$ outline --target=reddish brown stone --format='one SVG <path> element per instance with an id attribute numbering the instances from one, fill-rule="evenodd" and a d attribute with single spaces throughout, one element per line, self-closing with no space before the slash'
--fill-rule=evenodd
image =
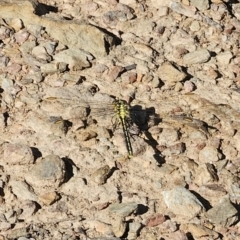
<path id="1" fill-rule="evenodd" d="M 105 203 L 100 204 L 96 206 L 97 210 L 99 210 L 99 211 L 104 209 L 108 207 L 109 206 L 109 202 L 105 202 Z"/>
<path id="2" fill-rule="evenodd" d="M 123 67 L 119 66 L 115 66 L 110 70 L 109 75 L 109 77 L 108 75 L 110 81 L 114 81 L 119 75 L 120 77 L 121 72 L 125 69 Z"/>
<path id="3" fill-rule="evenodd" d="M 166 219 L 164 215 L 160 214 L 155 214 L 153 215 L 148 218 L 146 222 L 146 226 L 151 227 L 152 227 L 162 224 Z"/>

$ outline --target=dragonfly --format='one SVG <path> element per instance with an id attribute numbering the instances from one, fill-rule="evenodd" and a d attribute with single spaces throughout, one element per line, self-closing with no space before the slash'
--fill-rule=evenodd
<path id="1" fill-rule="evenodd" d="M 139 106 L 132 107 L 124 100 L 120 99 L 116 97 L 103 94 L 95 94 L 94 95 L 85 92 L 81 94 L 78 91 L 78 95 L 74 95 L 75 90 L 72 92 L 73 87 L 68 90 L 66 89 L 56 93 L 54 91 L 50 91 L 52 96 L 47 96 L 41 104 L 42 109 L 48 112 L 51 112 L 52 117 L 50 118 L 56 120 L 51 122 L 55 124 L 63 124 L 63 119 L 80 118 L 87 121 L 87 125 L 93 119 L 97 119 L 97 122 L 101 122 L 102 120 L 107 121 L 111 118 L 112 129 L 115 129 L 117 125 L 121 125 L 125 142 L 126 147 L 128 154 L 128 158 L 133 158 L 133 148 L 131 142 L 131 138 L 133 138 L 133 135 L 139 135 L 141 126 L 142 128 L 147 120 L 147 115 L 146 111 Z M 60 114 L 62 117 L 55 117 Z"/>
<path id="2" fill-rule="evenodd" d="M 118 118 L 120 121 L 122 125 L 124 136 L 129 158 L 133 157 L 133 152 L 131 143 L 130 139 L 129 128 L 132 122 L 131 123 L 130 115 L 129 106 L 126 101 L 117 99 L 117 100 L 114 101 L 113 106 L 114 104 L 114 109 Z"/>
<path id="3" fill-rule="evenodd" d="M 84 120 L 85 119 L 88 124 L 90 118 L 97 119 L 98 122 L 111 120 L 112 129 L 114 129 L 120 124 L 122 128 L 129 159 L 134 155 L 134 150 L 131 141 L 134 135 L 140 135 L 141 132 L 146 132 L 150 125 L 149 121 L 153 119 L 153 125 L 157 124 L 163 120 L 159 115 L 155 113 L 155 109 L 150 107 L 148 108 L 143 108 L 141 104 L 132 106 L 126 101 L 113 96 L 109 96 L 108 94 L 103 94 L 98 92 L 93 94 L 92 92 L 80 90 L 75 87 L 50 88 L 48 96 L 44 99 L 45 104 L 40 104 L 43 108 L 55 116 L 61 115 L 61 119 L 54 122 L 62 124 L 63 119 L 70 119 L 79 118 Z M 200 120 L 180 114 L 177 115 L 173 112 L 164 119 L 168 120 L 173 126 L 175 122 L 195 128 L 207 134 L 206 123 Z M 161 102 L 156 102 L 159 108 L 165 109 L 169 112 L 169 108 L 176 108 L 177 104 L 172 101 L 170 106 L 166 108 L 167 102 L 163 101 Z M 113 123 L 113 118 L 115 119 L 115 123 Z"/>

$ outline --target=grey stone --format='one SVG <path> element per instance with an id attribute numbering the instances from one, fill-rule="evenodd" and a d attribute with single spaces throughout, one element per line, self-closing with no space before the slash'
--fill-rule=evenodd
<path id="1" fill-rule="evenodd" d="M 178 168 L 174 165 L 165 163 L 161 166 L 162 167 L 156 170 L 161 174 L 166 175 L 172 174 L 171 173 L 177 169 Z"/>
<path id="2" fill-rule="evenodd" d="M 36 46 L 36 42 L 34 41 L 28 41 L 24 42 L 23 44 L 21 44 L 20 48 L 19 48 L 22 53 L 28 53 Z"/>
<path id="3" fill-rule="evenodd" d="M 40 83 L 43 79 L 41 72 L 39 71 L 40 72 L 35 72 L 27 74 L 25 77 L 25 82 L 28 78 L 29 80 L 27 82 L 30 80 L 31 80 L 35 83 Z"/>
<path id="4" fill-rule="evenodd" d="M 12 192 L 16 195 L 19 200 L 29 200 L 36 201 L 37 199 L 37 198 L 36 194 L 35 194 L 33 189 L 25 182 L 21 181 L 10 181 L 10 185 L 12 186 Z"/>
<path id="5" fill-rule="evenodd" d="M 194 6 L 200 10 L 203 11 L 209 9 L 209 0 L 190 0 L 190 5 Z"/>
<path id="6" fill-rule="evenodd" d="M 121 13 L 119 17 L 118 15 L 118 20 L 121 21 L 130 20 L 134 18 L 133 9 L 131 9 L 128 5 L 120 3 L 118 3 L 116 7 L 116 9 L 120 12 L 122 12 L 122 15 Z M 121 16 L 123 15 L 124 15 L 122 20 Z"/>
<path id="7" fill-rule="evenodd" d="M 68 129 L 66 121 L 65 122 L 62 118 L 58 118 L 55 122 L 52 123 L 50 128 L 51 128 L 52 133 L 56 136 L 64 136 L 67 132 Z"/>
<path id="8" fill-rule="evenodd" d="M 24 237 L 20 237 L 16 240 L 30 240 L 32 239 Z"/>
<path id="9" fill-rule="evenodd" d="M 26 64 L 34 68 L 35 68 L 47 63 L 47 61 L 39 58 L 38 59 L 36 58 L 32 55 L 27 53 L 23 53 L 23 58 Z"/>
<path id="10" fill-rule="evenodd" d="M 43 26 L 36 24 L 28 24 L 26 27 L 26 28 L 33 36 L 37 37 L 37 38 L 41 36 L 41 31 L 43 30 Z"/>
<path id="11" fill-rule="evenodd" d="M 179 135 L 177 131 L 174 129 L 166 128 L 161 132 L 158 143 L 159 145 L 163 145 L 168 146 L 179 140 Z"/>
<path id="12" fill-rule="evenodd" d="M 64 72 L 67 68 L 67 64 L 62 62 L 63 63 L 48 63 L 44 64 L 39 68 L 41 68 L 41 72 L 45 74 L 51 74 Z"/>
<path id="13" fill-rule="evenodd" d="M 11 223 L 3 221 L 0 221 L 0 231 L 5 231 L 11 228 Z"/>
<path id="14" fill-rule="evenodd" d="M 100 185 L 104 184 L 105 183 L 107 179 L 111 169 L 110 168 L 108 165 L 106 165 L 102 167 L 97 169 L 91 176 L 91 179 L 96 183 Z"/>
<path id="15" fill-rule="evenodd" d="M 229 193 L 232 201 L 235 201 L 239 203 L 240 201 L 240 186 L 237 182 L 233 182 L 230 186 Z"/>
<path id="16" fill-rule="evenodd" d="M 201 186 L 201 185 L 208 184 L 209 182 L 216 181 L 212 178 L 216 175 L 212 175 L 210 171 L 208 170 L 207 165 L 208 164 L 199 164 L 197 168 L 196 167 L 196 172 L 195 183 Z"/>
<path id="17" fill-rule="evenodd" d="M 201 29 L 201 25 L 200 25 L 199 21 L 193 21 L 190 26 L 190 30 L 194 32 L 196 32 L 200 30 Z"/>
<path id="18" fill-rule="evenodd" d="M 38 206 L 36 202 L 34 201 L 25 201 L 21 206 L 21 207 L 23 211 L 19 217 L 19 219 L 26 220 L 30 217 L 38 210 Z"/>
<path id="19" fill-rule="evenodd" d="M 63 74 L 62 79 L 66 81 L 71 81 L 77 83 L 78 83 L 81 78 L 79 75 L 80 74 L 76 74 L 67 72 Z"/>
<path id="20" fill-rule="evenodd" d="M 137 1 L 135 0 L 119 0 L 119 3 L 128 5 L 131 4 L 136 4 Z"/>
<path id="21" fill-rule="evenodd" d="M 106 24 L 115 25 L 116 25 L 118 21 L 123 22 L 124 22 L 133 18 L 134 18 L 134 16 L 131 11 L 131 8 L 124 4 L 119 3 L 116 7 L 117 10 L 115 11 L 110 11 L 106 12 L 103 16 L 103 20 Z"/>
<path id="22" fill-rule="evenodd" d="M 8 210 L 5 214 L 5 216 L 8 222 L 12 224 L 15 224 L 17 222 L 18 218 L 16 211 L 15 211 L 12 209 Z"/>
<path id="23" fill-rule="evenodd" d="M 0 213 L 0 222 L 6 222 L 7 220 L 4 214 L 2 213 Z"/>
<path id="24" fill-rule="evenodd" d="M 49 55 L 52 55 L 54 52 L 56 48 L 57 44 L 56 42 L 47 42 L 43 44 L 41 44 L 46 50 Z"/>
<path id="25" fill-rule="evenodd" d="M 216 58 L 219 64 L 225 66 L 229 64 L 231 59 L 232 59 L 233 55 L 230 51 L 226 51 L 224 52 L 223 52 L 217 55 Z"/>
<path id="26" fill-rule="evenodd" d="M 184 64 L 190 64 L 203 63 L 207 62 L 210 58 L 211 57 L 210 54 L 207 49 L 200 49 L 193 52 L 189 53 L 188 53 L 183 56 L 183 60 Z"/>
<path id="27" fill-rule="evenodd" d="M 6 28 L 5 26 L 1 26 L 0 29 L 0 39 L 3 40 L 10 37 L 11 32 L 10 29 Z"/>
<path id="28" fill-rule="evenodd" d="M 32 49 L 32 54 L 38 59 L 42 60 L 49 61 L 51 60 L 51 56 L 49 55 L 48 54 L 45 48 L 46 47 L 41 46 L 37 46 Z"/>
<path id="29" fill-rule="evenodd" d="M 124 217 L 131 215 L 132 213 L 137 211 L 138 209 L 138 204 L 134 202 L 131 202 L 127 203 L 117 203 L 113 204 L 109 207 L 110 211 L 116 213 L 121 216 Z"/>
<path id="30" fill-rule="evenodd" d="M 215 224 L 223 225 L 227 227 L 231 226 L 233 224 L 237 221 L 238 221 L 238 212 L 237 210 L 232 204 L 228 198 L 223 198 L 220 203 L 212 208 L 207 212 L 206 211 L 205 215 L 209 221 Z"/>
<path id="31" fill-rule="evenodd" d="M 211 146 L 207 146 L 203 148 L 199 153 L 199 162 L 204 163 L 214 162 L 218 161 L 221 157 L 221 155 L 216 148 L 215 148 Z"/>
<path id="32" fill-rule="evenodd" d="M 122 240 L 120 238 L 116 237 L 100 237 L 96 238 L 92 238 L 91 240 Z"/>
<path id="33" fill-rule="evenodd" d="M 127 224 L 126 223 L 123 218 L 118 218 L 120 219 L 116 219 L 113 223 L 112 225 L 112 229 L 113 231 L 115 236 L 118 237 L 122 237 L 126 231 Z"/>
<path id="34" fill-rule="evenodd" d="M 45 186 L 54 188 L 59 186 L 60 184 L 64 182 L 66 169 L 65 168 L 65 164 L 64 162 L 59 156 L 55 155 L 49 155 L 44 158 L 40 159 L 39 158 L 31 169 L 30 169 L 29 173 L 26 177 L 27 182 L 28 182 L 32 185 L 37 187 L 41 187 Z"/>
<path id="35" fill-rule="evenodd" d="M 232 8 L 233 8 L 233 12 L 235 17 L 236 17 L 237 20 L 240 20 L 240 3 L 236 3 L 238 4 L 234 4 Z"/>
<path id="36" fill-rule="evenodd" d="M 185 148 L 185 147 L 184 143 L 180 142 L 181 143 L 177 143 L 168 147 L 162 151 L 161 151 L 164 156 L 178 155 L 184 152 Z"/>
<path id="37" fill-rule="evenodd" d="M 0 66 L 1 68 L 6 67 L 10 59 L 8 58 L 10 57 L 2 56 L 0 58 Z"/>
<path id="38" fill-rule="evenodd" d="M 168 7 L 171 1 L 172 0 L 151 0 L 152 5 L 156 8 L 159 9 L 161 9 L 163 7 Z"/>
<path id="39" fill-rule="evenodd" d="M 13 87 L 13 81 L 14 80 L 10 79 L 4 77 L 1 77 L 1 86 L 4 91 L 10 92 Z"/>
<path id="40" fill-rule="evenodd" d="M 128 238 L 129 240 L 132 239 L 132 240 L 137 239 L 137 237 L 139 233 L 141 226 L 141 224 L 137 222 L 131 222 L 129 223 L 129 227 Z"/>
<path id="41" fill-rule="evenodd" d="M 173 1 L 171 1 L 169 5 L 170 9 L 173 10 L 173 11 L 188 17 L 194 17 L 196 12 L 196 9 L 189 6 L 185 5 L 184 4 Z"/>
<path id="42" fill-rule="evenodd" d="M 12 229 L 9 233 L 8 235 L 7 233 L 7 239 L 13 239 L 21 237 L 27 237 L 29 232 L 27 227 L 24 227 L 20 228 Z"/>
<path id="43" fill-rule="evenodd" d="M 92 60 L 92 56 L 81 50 L 77 49 L 68 49 L 60 52 L 54 56 L 55 61 L 59 62 L 63 62 L 68 64 L 70 69 L 75 70 L 80 70 L 91 66 L 89 60 Z"/>
<path id="44" fill-rule="evenodd" d="M 164 199 L 165 203 L 168 207 L 170 211 L 177 215 L 181 215 L 187 218 L 187 219 L 191 219 L 196 216 L 202 211 L 204 210 L 204 206 L 202 204 L 197 198 L 195 195 L 194 195 L 188 190 L 183 187 L 177 187 L 169 191 L 164 191 L 162 192 Z"/>

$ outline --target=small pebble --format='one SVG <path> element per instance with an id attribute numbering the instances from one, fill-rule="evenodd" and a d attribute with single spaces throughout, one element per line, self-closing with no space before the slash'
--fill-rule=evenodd
<path id="1" fill-rule="evenodd" d="M 195 195 L 194 195 L 188 190 L 183 187 L 177 187 L 173 189 L 168 191 L 164 191 L 162 192 L 164 199 L 165 204 L 166 204 L 170 211 L 177 215 L 180 215 L 188 219 L 190 219 L 196 216 L 205 209 L 201 202 L 197 199 Z"/>
<path id="2" fill-rule="evenodd" d="M 118 237 L 122 237 L 126 231 L 127 227 L 127 225 L 125 221 L 123 220 L 125 219 L 120 218 L 116 220 L 115 220 L 112 225 L 113 231 L 115 236 Z"/>
<path id="3" fill-rule="evenodd" d="M 12 188 L 13 193 L 16 195 L 19 200 L 27 200 L 36 201 L 37 199 L 37 198 L 36 194 L 35 194 L 33 189 L 25 182 L 19 181 L 11 181 L 10 184 Z"/>
<path id="4" fill-rule="evenodd" d="M 0 26 L 0 39 L 3 40 L 10 37 L 11 32 L 10 29 L 7 28 L 3 26 Z"/>
<path id="5" fill-rule="evenodd" d="M 4 146 L 4 161 L 10 165 L 16 165 L 14 164 L 25 165 L 32 164 L 34 160 L 33 152 L 29 146 L 20 144 L 16 144 L 6 143 Z"/>
<path id="6" fill-rule="evenodd" d="M 133 202 L 128 202 L 130 203 L 115 203 L 111 205 L 110 204 L 109 210 L 112 212 L 116 213 L 121 216 L 123 217 L 127 217 L 128 216 L 134 212 L 137 212 L 138 208 L 138 204 L 137 204 Z"/>
<path id="7" fill-rule="evenodd" d="M 155 214 L 153 215 L 148 218 L 147 218 L 146 222 L 146 226 L 150 227 L 154 227 L 158 225 L 163 223 L 166 219 L 164 216 L 165 215 L 159 214 Z"/>
<path id="8" fill-rule="evenodd" d="M 50 206 L 48 205 L 52 205 L 55 202 L 60 199 L 60 195 L 55 192 L 50 192 L 43 194 L 39 196 L 39 201 L 45 205 Z"/>
<path id="9" fill-rule="evenodd" d="M 199 21 L 193 21 L 190 26 L 190 30 L 194 32 L 195 32 L 199 31 L 201 27 L 199 23 Z"/>
<path id="10" fill-rule="evenodd" d="M 193 52 L 185 54 L 183 57 L 184 64 L 188 64 L 188 65 L 200 63 L 204 63 L 208 61 L 210 58 L 211 57 L 210 54 L 207 49 L 200 49 L 198 50 L 197 50 Z"/>
<path id="11" fill-rule="evenodd" d="M 219 64 L 222 65 L 226 66 L 231 62 L 229 61 L 233 58 L 233 54 L 229 51 L 224 51 L 226 52 L 221 53 L 216 56 L 216 58 Z"/>
<path id="12" fill-rule="evenodd" d="M 107 179 L 111 169 L 110 168 L 108 165 L 106 165 L 98 169 L 91 175 L 91 179 L 96 183 L 99 185 L 101 185 L 105 183 Z"/>
<path id="13" fill-rule="evenodd" d="M 169 84 L 174 84 L 174 83 L 182 81 L 186 76 L 187 75 L 183 72 L 174 67 L 173 65 L 167 62 L 165 63 L 159 67 L 158 71 L 158 75 L 161 80 L 168 83 Z"/>
<path id="14" fill-rule="evenodd" d="M 237 221 L 238 221 L 238 214 L 237 210 L 233 205 L 228 198 L 224 197 L 226 198 L 221 199 L 220 203 L 209 210 L 207 211 L 205 215 L 210 222 L 221 225 L 229 227 Z"/>
<path id="15" fill-rule="evenodd" d="M 11 63 L 7 66 L 6 71 L 11 74 L 16 74 L 21 71 L 22 67 L 22 65 L 15 63 Z"/>
<path id="16" fill-rule="evenodd" d="M 221 153 L 219 153 L 217 149 L 213 147 L 209 146 L 207 146 L 203 148 L 199 153 L 199 161 L 202 163 L 214 162 L 218 161 L 221 157 Z"/>
<path id="17" fill-rule="evenodd" d="M 15 33 L 15 39 L 18 44 L 22 44 L 22 43 L 26 42 L 30 34 L 26 30 L 22 29 L 24 30 L 21 30 Z"/>
<path id="18" fill-rule="evenodd" d="M 17 18 L 10 18 L 12 19 L 7 19 L 7 21 L 8 25 L 12 27 L 12 29 L 13 27 L 15 31 L 18 31 L 22 29 L 23 25 L 23 23 L 21 19 Z"/>
<path id="19" fill-rule="evenodd" d="M 27 182 L 28 182 L 32 185 L 38 187 L 43 187 L 45 186 L 50 187 L 55 189 L 57 187 L 64 182 L 65 179 L 66 167 L 64 162 L 59 156 L 55 155 L 49 155 L 44 158 L 38 159 L 31 169 L 30 169 L 28 174 L 26 177 Z"/>
<path id="20" fill-rule="evenodd" d="M 50 61 L 51 59 L 50 54 L 49 56 L 46 50 L 43 46 L 37 46 L 32 49 L 32 54 L 37 58 L 43 60 Z"/>
<path id="21" fill-rule="evenodd" d="M 195 86 L 191 81 L 187 81 L 185 82 L 184 83 L 184 89 L 186 93 L 188 93 L 194 91 L 195 87 Z"/>
<path id="22" fill-rule="evenodd" d="M 210 5 L 209 7 L 209 0 L 200 0 L 202 1 L 196 0 L 190 0 L 190 5 L 191 5 L 195 7 L 201 11 L 203 11 L 209 9 Z"/>

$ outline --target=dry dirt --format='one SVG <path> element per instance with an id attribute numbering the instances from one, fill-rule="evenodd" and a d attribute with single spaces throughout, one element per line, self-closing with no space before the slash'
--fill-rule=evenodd
<path id="1" fill-rule="evenodd" d="M 122 239 L 137 240 L 221 240 L 240 239 L 240 69 L 239 37 L 240 29 L 240 1 L 204 0 L 66 0 L 18 1 L 0 1 L 0 101 L 1 105 L 0 126 L 0 239 L 36 240 L 45 239 L 118 240 Z M 126 100 L 129 104 L 133 123 L 128 121 L 133 157 L 129 158 L 122 128 L 111 112 L 113 98 Z"/>

